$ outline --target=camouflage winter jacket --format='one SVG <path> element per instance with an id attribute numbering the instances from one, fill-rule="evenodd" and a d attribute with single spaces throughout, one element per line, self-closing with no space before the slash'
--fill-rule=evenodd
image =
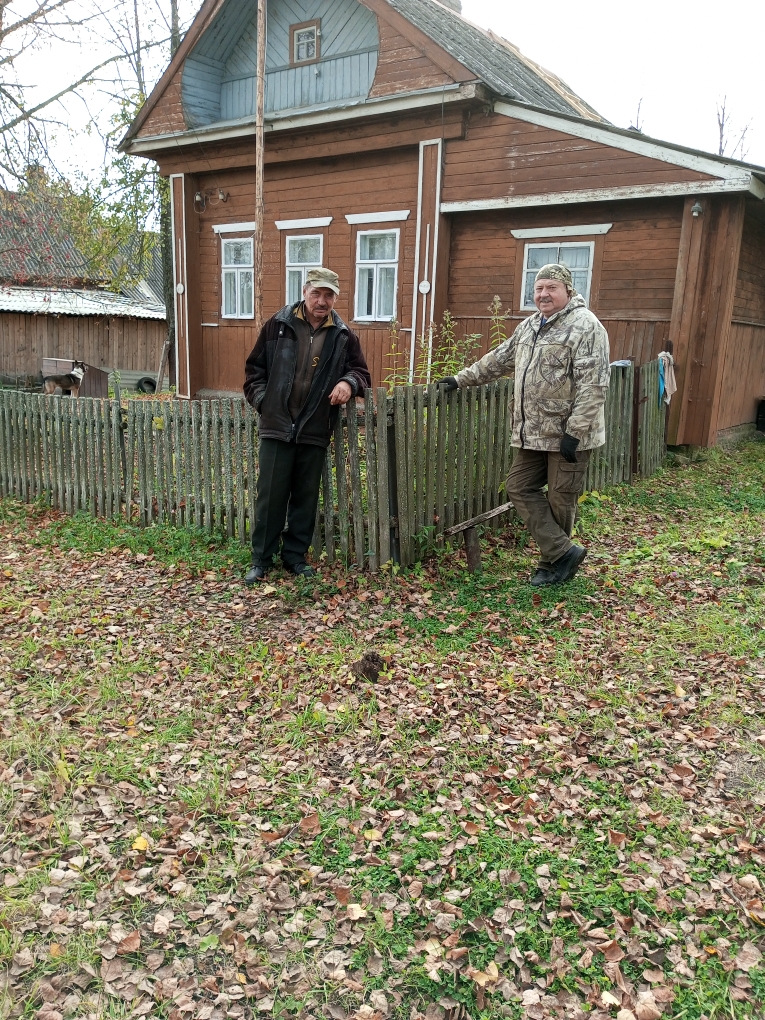
<path id="1" fill-rule="evenodd" d="M 507 375 L 515 374 L 512 445 L 533 450 L 548 451 L 558 450 L 565 432 L 580 440 L 579 450 L 597 449 L 605 443 L 604 403 L 609 382 L 609 343 L 606 331 L 594 314 L 588 310 L 582 297 L 575 293 L 564 309 L 553 315 L 540 327 L 541 315 L 538 311 L 519 325 L 512 336 L 471 366 L 459 372 L 456 378 L 460 387 L 482 384 Z"/>

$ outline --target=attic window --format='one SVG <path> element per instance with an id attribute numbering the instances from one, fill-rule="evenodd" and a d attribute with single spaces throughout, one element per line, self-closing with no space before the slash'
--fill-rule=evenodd
<path id="1" fill-rule="evenodd" d="M 320 19 L 297 24 L 290 26 L 291 57 L 293 66 L 316 62 L 320 57 Z"/>

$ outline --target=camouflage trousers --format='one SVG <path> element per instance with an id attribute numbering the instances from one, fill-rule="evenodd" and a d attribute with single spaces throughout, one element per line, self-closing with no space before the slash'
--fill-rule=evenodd
<path id="1" fill-rule="evenodd" d="M 577 451 L 577 463 L 569 463 L 557 452 L 515 449 L 515 457 L 506 484 L 506 493 L 540 550 L 540 567 L 548 567 L 568 552 L 572 545 L 571 536 L 576 519 L 579 497 L 583 491 L 586 471 L 591 451 Z"/>

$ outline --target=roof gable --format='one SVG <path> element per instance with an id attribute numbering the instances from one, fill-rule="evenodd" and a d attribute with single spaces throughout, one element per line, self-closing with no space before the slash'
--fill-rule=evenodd
<path id="1" fill-rule="evenodd" d="M 435 0 L 267 0 L 266 117 L 288 110 L 302 111 L 458 83 L 481 81 L 500 95 L 547 109 L 597 118 L 597 114 L 554 75 L 523 57 L 513 45 L 475 26 L 450 7 Z M 255 14 L 251 0 L 206 0 L 174 59 L 123 140 L 123 148 L 135 136 L 151 137 L 162 125 L 178 131 L 179 113 L 185 130 L 254 117 L 255 100 Z M 320 61 L 300 66 L 291 65 L 289 49 L 290 26 L 318 19 L 322 25 Z"/>

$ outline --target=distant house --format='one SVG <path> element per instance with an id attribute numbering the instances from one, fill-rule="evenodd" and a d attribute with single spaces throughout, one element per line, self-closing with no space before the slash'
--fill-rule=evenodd
<path id="1" fill-rule="evenodd" d="M 489 305 L 497 293 L 513 324 L 530 313 L 534 268 L 553 259 L 568 262 L 581 292 L 609 329 L 613 357 L 645 362 L 672 344 L 679 384 L 670 419 L 670 442 L 712 446 L 720 434 L 754 421 L 757 400 L 765 391 L 765 169 L 671 144 L 611 126 L 555 76 L 524 57 L 510 43 L 465 21 L 455 0 L 267 0 L 264 308 L 270 311 L 298 298 L 307 269 L 321 263 L 338 271 L 344 287 L 337 310 L 359 332 L 377 383 L 384 378 L 392 318 L 397 320 L 415 366 L 414 338 L 430 339 L 430 325 L 448 308 L 465 332 L 480 332 L 488 345 Z M 253 302 L 255 5 L 241 0 L 206 0 L 169 67 L 122 142 L 125 151 L 155 159 L 172 184 L 179 392 L 187 397 L 214 392 L 241 392 L 244 360 L 254 342 Z"/>
<path id="2" fill-rule="evenodd" d="M 130 281 L 117 291 L 109 289 L 110 280 L 102 273 L 95 273 L 70 236 L 56 202 L 27 193 L 0 192 L 0 380 L 8 385 L 38 380 L 43 358 L 76 359 L 110 372 L 119 371 L 123 384 L 129 385 L 142 376 L 156 374 L 166 330 L 159 245 L 149 236 L 142 268 L 145 276 L 129 275 Z"/>

